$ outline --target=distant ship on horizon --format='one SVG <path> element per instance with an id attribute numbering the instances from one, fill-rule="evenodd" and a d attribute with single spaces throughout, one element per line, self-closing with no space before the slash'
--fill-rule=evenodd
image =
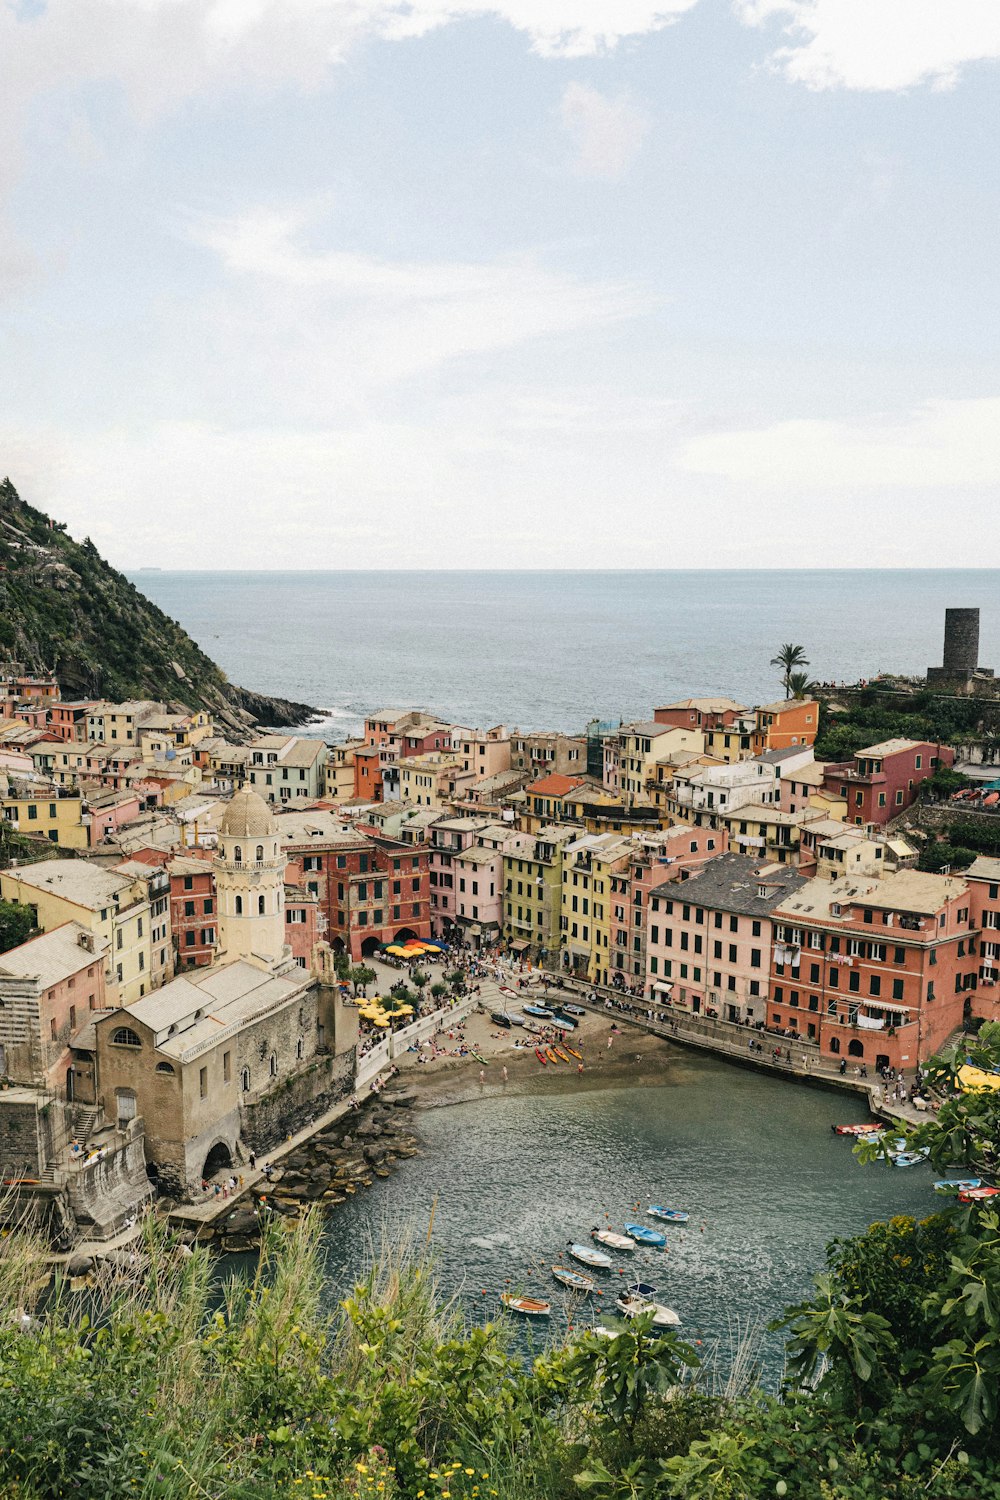
<path id="1" fill-rule="evenodd" d="M 146 566 L 137 570 L 140 572 L 155 572 L 162 571 L 162 568 L 157 566 Z"/>

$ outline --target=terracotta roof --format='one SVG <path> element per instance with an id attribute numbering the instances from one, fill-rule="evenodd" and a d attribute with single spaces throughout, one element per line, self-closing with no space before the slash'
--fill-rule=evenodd
<path id="1" fill-rule="evenodd" d="M 526 789 L 529 793 L 550 796 L 562 796 L 584 784 L 585 778 L 581 777 L 573 777 L 556 773 L 552 773 L 530 784 Z"/>

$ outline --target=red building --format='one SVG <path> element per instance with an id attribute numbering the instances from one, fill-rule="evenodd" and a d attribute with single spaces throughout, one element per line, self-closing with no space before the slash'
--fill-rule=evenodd
<path id="1" fill-rule="evenodd" d="M 305 815 L 291 815 L 284 828 L 279 820 L 282 844 L 290 864 L 289 877 L 317 900 L 319 921 L 326 924 L 325 937 L 335 951 L 347 952 L 353 961 L 369 956 L 384 944 L 413 938 L 427 940 L 431 938 L 429 892 L 429 850 L 426 845 L 412 846 L 355 829 L 324 825 L 330 816 L 317 813 L 310 819 Z"/>
<path id="2" fill-rule="evenodd" d="M 54 702 L 49 705 L 47 731 L 48 737 L 64 742 L 86 742 L 88 714 L 95 706 L 95 700 L 81 700 L 69 702 Z"/>
<path id="3" fill-rule="evenodd" d="M 354 752 L 354 796 L 370 802 L 383 801 L 382 771 L 383 759 L 387 752 L 384 745 L 357 746 Z"/>
<path id="4" fill-rule="evenodd" d="M 980 967 L 973 891 L 966 879 L 905 870 L 881 879 L 850 876 L 831 881 L 814 879 L 773 911 L 774 931 L 767 1016 L 767 1026 L 816 1041 L 825 1056 L 873 1071 L 881 1066 L 911 1070 L 939 1049 L 972 1012 Z"/>
<path id="5" fill-rule="evenodd" d="M 739 718 L 747 713 L 747 709 L 726 698 L 691 698 L 654 709 L 653 722 L 679 728 L 704 730 L 731 727 Z"/>
<path id="6" fill-rule="evenodd" d="M 211 964 L 216 956 L 217 927 L 214 873 L 210 858 L 182 856 L 171 858 L 166 865 L 170 878 L 171 923 L 177 970 Z"/>
<path id="7" fill-rule="evenodd" d="M 857 825 L 883 825 L 914 803 L 920 784 L 931 776 L 939 765 L 947 767 L 954 763 L 954 750 L 944 745 L 897 738 L 855 752 L 853 763 L 830 765 L 825 769 L 824 788 L 847 800 L 847 819 Z"/>

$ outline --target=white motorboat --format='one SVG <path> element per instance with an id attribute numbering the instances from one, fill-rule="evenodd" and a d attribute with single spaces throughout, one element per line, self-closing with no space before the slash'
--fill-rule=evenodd
<path id="1" fill-rule="evenodd" d="M 653 1313 L 653 1326 L 663 1328 L 680 1326 L 681 1319 L 675 1311 L 659 1303 L 648 1301 L 644 1298 L 629 1292 L 621 1292 L 616 1299 L 619 1309 L 626 1318 L 635 1318 L 645 1314 Z"/>

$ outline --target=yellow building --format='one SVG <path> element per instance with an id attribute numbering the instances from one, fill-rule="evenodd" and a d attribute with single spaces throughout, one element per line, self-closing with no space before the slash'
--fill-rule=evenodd
<path id="1" fill-rule="evenodd" d="M 85 823 L 81 794 L 70 793 L 62 788 L 27 795 L 14 784 L 9 791 L 0 792 L 0 810 L 9 823 L 21 833 L 38 838 L 46 838 L 53 844 L 66 849 L 85 849 L 89 843 L 89 817 Z"/>
<path id="2" fill-rule="evenodd" d="M 512 947 L 517 951 L 533 950 L 540 957 L 558 952 L 561 928 L 562 902 L 562 867 L 564 847 L 577 836 L 577 831 L 565 825 L 543 825 L 537 831 L 531 848 L 503 854 L 504 929 Z"/>
<path id="3" fill-rule="evenodd" d="M 638 722 L 623 725 L 617 738 L 617 764 L 611 773 L 618 785 L 610 785 L 608 790 L 617 791 L 626 803 L 649 800 L 648 784 L 653 778 L 657 761 L 672 753 L 684 752 L 703 753 L 705 749 L 705 737 L 701 731 L 652 722 Z M 606 751 L 606 766 L 615 757 Z"/>
<path id="4" fill-rule="evenodd" d="M 461 795 L 477 778 L 476 769 L 467 769 L 461 757 L 450 753 L 435 751 L 399 760 L 399 793 L 398 800 L 429 808 L 447 808 L 456 797 Z"/>
<path id="5" fill-rule="evenodd" d="M 47 933 L 67 922 L 76 921 L 105 943 L 106 983 L 110 1004 L 129 1004 L 154 988 L 154 976 L 160 966 L 153 963 L 151 912 L 147 880 L 103 868 L 84 859 L 51 859 L 18 869 L 0 872 L 0 897 L 33 908 L 36 925 Z"/>
<path id="6" fill-rule="evenodd" d="M 87 739 L 109 744 L 138 744 L 139 727 L 161 712 L 161 705 L 149 700 L 129 700 L 118 704 L 102 701 L 93 705 L 87 716 Z"/>
<path id="7" fill-rule="evenodd" d="M 749 803 L 718 815 L 718 823 L 728 830 L 730 851 L 752 855 L 761 855 L 771 862 L 794 864 L 798 862 L 801 827 L 803 823 L 821 814 L 812 812 L 788 813 L 759 803 Z"/>
<path id="8" fill-rule="evenodd" d="M 730 763 L 752 758 L 754 754 L 754 735 L 757 723 L 755 712 L 749 711 L 731 725 L 708 729 L 704 732 L 706 752 L 719 761 Z"/>
<path id="9" fill-rule="evenodd" d="M 563 954 L 562 967 L 587 978 L 594 983 L 607 984 L 612 920 L 611 881 L 613 875 L 628 868 L 633 852 L 630 842 L 613 834 L 584 836 L 566 845 L 563 852 L 561 938 Z"/>

